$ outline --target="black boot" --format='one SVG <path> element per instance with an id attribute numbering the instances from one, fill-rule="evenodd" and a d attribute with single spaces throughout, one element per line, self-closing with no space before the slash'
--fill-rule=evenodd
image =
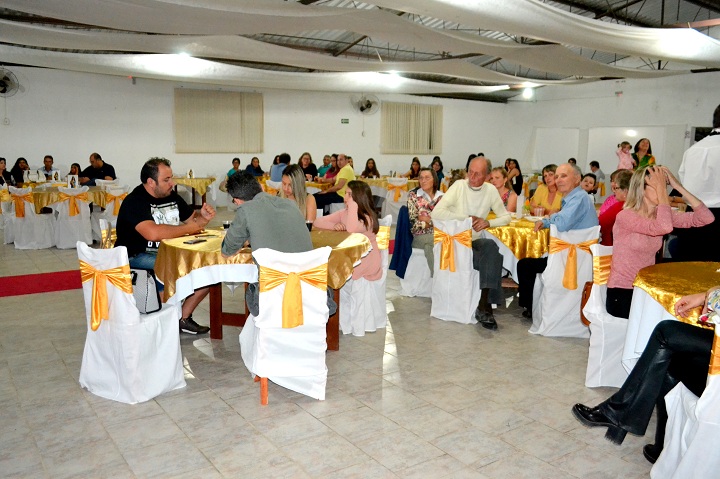
<path id="1" fill-rule="evenodd" d="M 481 297 L 475 315 L 476 320 L 486 329 L 497 330 L 498 328 L 492 309 L 492 305 L 488 301 L 489 288 L 483 288 L 481 291 Z"/>

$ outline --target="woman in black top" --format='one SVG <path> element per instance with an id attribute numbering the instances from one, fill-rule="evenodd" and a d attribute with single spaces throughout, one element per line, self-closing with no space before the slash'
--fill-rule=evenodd
<path id="1" fill-rule="evenodd" d="M 316 165 L 312 162 L 312 158 L 309 152 L 304 152 L 301 156 L 298 162 L 302 169 L 307 181 L 311 180 L 317 176 L 318 172 Z"/>
<path id="2" fill-rule="evenodd" d="M 508 158 L 507 163 L 508 178 L 511 183 L 513 191 L 518 195 L 520 195 L 522 191 L 523 183 L 523 179 L 519 165 L 518 161 L 516 159 Z"/>
<path id="3" fill-rule="evenodd" d="M 24 183 L 24 171 L 29 170 L 29 166 L 25 158 L 21 157 L 16 160 L 16 162 L 10 172 L 15 184 Z"/>
<path id="4" fill-rule="evenodd" d="M 250 173 L 255 177 L 259 177 L 263 176 L 265 172 L 261 169 L 259 160 L 257 157 L 253 157 L 250 162 L 246 168 L 246 171 Z"/>
<path id="5" fill-rule="evenodd" d="M 0 157 L 0 186 L 7 185 L 13 185 L 15 184 L 11 174 L 6 168 L 6 159 Z"/>

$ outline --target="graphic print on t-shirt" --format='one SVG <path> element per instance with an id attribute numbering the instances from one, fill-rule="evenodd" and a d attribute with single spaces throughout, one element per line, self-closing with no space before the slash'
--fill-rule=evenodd
<path id="1" fill-rule="evenodd" d="M 174 202 L 158 205 L 151 205 L 151 214 L 155 223 L 157 224 L 172 225 L 180 225 L 179 209 L 177 203 L 173 201 Z M 157 252 L 160 242 L 148 241 L 146 251 L 149 252 Z"/>

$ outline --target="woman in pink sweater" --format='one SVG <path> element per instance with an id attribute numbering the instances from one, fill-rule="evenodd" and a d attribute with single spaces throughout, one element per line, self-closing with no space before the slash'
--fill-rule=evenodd
<path id="1" fill-rule="evenodd" d="M 606 306 L 608 312 L 614 316 L 628 318 L 632 296 L 633 283 L 637 274 L 642 268 L 655 264 L 655 255 L 662 245 L 663 237 L 675 228 L 686 228 L 703 226 L 714 221 L 714 216 L 704 204 L 685 189 L 666 167 L 658 166 L 638 169 L 633 175 L 623 210 L 617 215 L 613 230 L 614 245 L 607 293 Z M 684 200 L 693 208 L 694 212 L 684 213 L 672 211 L 667 190 L 667 184 L 681 193 Z"/>
<path id="2" fill-rule="evenodd" d="M 372 281 L 382 278 L 382 265 L 380 253 L 376 241 L 376 235 L 379 229 L 378 219 L 374 209 L 372 193 L 367 183 L 355 180 L 348 183 L 344 199 L 345 209 L 327 216 L 319 217 L 314 221 L 314 228 L 361 233 L 368 237 L 373 248 L 368 255 L 362 258 L 361 263 L 354 268 L 352 278 L 356 280 L 362 278 Z"/>

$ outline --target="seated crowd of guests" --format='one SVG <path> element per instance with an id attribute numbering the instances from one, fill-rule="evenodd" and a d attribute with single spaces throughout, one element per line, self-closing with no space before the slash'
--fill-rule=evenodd
<path id="1" fill-rule="evenodd" d="M 45 155 L 43 159 L 43 167 L 36 169 L 31 168 L 25 157 L 18 157 L 12 168 L 8 170 L 6 158 L 0 157 L 0 186 L 19 186 L 28 181 L 28 174 L 32 172 L 37 178 L 47 181 L 67 181 L 69 176 L 77 176 L 80 185 L 95 186 L 95 180 L 113 180 L 117 178 L 114 168 L 110 164 L 106 163 L 98 153 L 92 153 L 89 158 L 90 165 L 83 170 L 79 163 L 73 163 L 67 172 L 63 172 L 54 165 L 54 159 L 52 155 Z"/>

